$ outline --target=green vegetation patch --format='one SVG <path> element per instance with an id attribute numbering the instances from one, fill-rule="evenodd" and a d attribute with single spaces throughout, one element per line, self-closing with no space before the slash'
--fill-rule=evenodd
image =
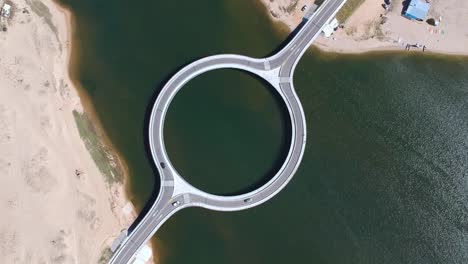
<path id="1" fill-rule="evenodd" d="M 291 0 L 291 3 L 286 7 L 282 7 L 283 11 L 289 14 L 294 11 L 297 7 L 298 3 L 299 0 Z"/>
<path id="2" fill-rule="evenodd" d="M 48 7 L 39 0 L 26 0 L 27 3 L 30 7 L 33 12 L 44 19 L 45 23 L 49 26 L 56 36 L 58 39 L 58 32 L 57 28 L 53 22 L 52 21 L 52 15 Z"/>
<path id="3" fill-rule="evenodd" d="M 98 264 L 105 264 L 109 263 L 110 260 L 112 256 L 112 252 L 110 248 L 108 247 L 107 247 L 101 252 L 101 256 L 98 261 Z"/>
<path id="4" fill-rule="evenodd" d="M 80 113 L 75 110 L 73 112 L 74 118 L 78 128 L 80 136 L 84 142 L 87 149 L 90 153 L 95 163 L 103 175 L 105 175 L 106 181 L 110 183 L 117 182 L 121 182 L 123 177 L 121 168 L 118 161 L 107 146 L 103 144 L 102 140 L 98 133 L 97 129 L 89 118 L 85 113 Z"/>
<path id="5" fill-rule="evenodd" d="M 338 13 L 336 17 L 340 23 L 344 23 L 357 9 L 365 0 L 348 0 L 342 8 Z"/>

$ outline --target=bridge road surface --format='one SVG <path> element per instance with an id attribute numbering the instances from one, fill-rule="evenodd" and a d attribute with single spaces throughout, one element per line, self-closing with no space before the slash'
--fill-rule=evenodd
<path id="1" fill-rule="evenodd" d="M 155 202 L 141 221 L 127 236 L 121 243 L 109 263 L 127 264 L 134 260 L 135 254 L 146 244 L 165 221 L 178 211 L 184 208 L 196 206 L 219 211 L 232 211 L 241 210 L 256 206 L 270 199 L 285 187 L 298 168 L 304 152 L 306 140 L 306 128 L 304 112 L 295 91 L 292 79 L 295 68 L 299 60 L 324 27 L 336 14 L 347 0 L 326 0 L 318 9 L 304 24 L 291 41 L 278 53 L 268 58 L 256 59 L 238 55 L 217 55 L 201 59 L 188 65 L 171 78 L 163 88 L 154 105 L 150 120 L 150 148 L 161 178 L 159 194 Z M 231 68 L 243 70 L 255 74 L 269 82 L 278 92 L 286 104 L 290 116 L 292 131 L 291 145 L 286 160 L 276 175 L 268 182 L 256 190 L 245 194 L 234 196 L 219 196 L 206 193 L 193 187 L 180 176 L 172 165 L 166 152 L 163 137 L 163 130 L 165 115 L 170 104 L 175 95 L 188 81 L 205 72 L 224 68 Z"/>

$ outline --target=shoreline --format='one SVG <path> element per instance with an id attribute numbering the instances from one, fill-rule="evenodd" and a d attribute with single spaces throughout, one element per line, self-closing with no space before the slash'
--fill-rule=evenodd
<path id="1" fill-rule="evenodd" d="M 78 71 L 79 52 L 74 38 L 77 26 L 74 14 L 67 8 L 54 0 L 51 1 L 65 18 L 67 33 L 67 41 L 59 40 L 58 41 L 66 51 L 65 61 L 67 74 L 73 90 L 78 94 L 80 110 L 89 118 L 94 128 L 96 128 L 97 135 L 103 144 L 109 148 L 111 153 L 116 159 L 120 167 L 122 174 L 122 182 L 115 184 L 107 184 L 109 200 L 112 211 L 118 220 L 121 228 L 129 226 L 137 216 L 137 212 L 132 202 L 132 196 L 130 182 L 130 174 L 129 169 L 123 156 L 114 145 L 108 136 L 104 128 L 90 96 L 77 77 Z M 379 52 L 399 52 L 404 51 L 397 46 L 383 46 L 372 48 L 365 48 L 353 50 L 341 50 L 323 43 L 320 40 L 312 45 L 322 52 L 340 54 L 363 54 Z M 275 18 L 268 13 L 268 8 L 264 8 L 266 13 L 279 31 L 290 32 L 294 29 L 282 20 Z M 132 213 L 133 219 L 125 219 L 121 204 L 117 205 L 114 204 L 115 200 L 128 204 L 132 204 Z M 105 248 L 108 243 L 120 234 L 117 233 L 110 236 L 100 244 L 100 249 Z M 458 53 L 452 53 L 440 52 L 436 50 L 431 50 L 428 54 L 453 56 L 454 55 L 462 55 Z M 153 259 L 157 259 L 161 258 L 160 254 L 156 255 L 156 243 L 150 242 L 153 250 Z M 270 0 L 260 0 L 264 3 Z M 416 52 L 412 52 L 407 55 L 413 55 Z M 118 208 L 122 212 L 116 212 Z M 468 52 L 463 55 L 468 56 Z"/>
<path id="2" fill-rule="evenodd" d="M 423 53 L 421 50 L 405 51 L 405 47 L 395 41 L 391 42 L 390 39 L 379 40 L 371 38 L 365 39 L 360 39 L 344 32 L 344 30 L 339 30 L 330 38 L 325 38 L 321 34 L 312 45 L 322 52 L 349 55 L 357 54 L 356 55 L 380 52 Z M 301 0 L 278 0 L 276 4 L 268 0 L 257 0 L 263 7 L 265 13 L 278 31 L 283 34 L 289 34 L 297 27 L 302 19 L 303 14 L 298 8 L 313 1 Z M 373 19 L 377 21 L 382 12 L 381 7 L 376 5 L 381 0 L 366 0 L 362 5 L 358 7 L 350 17 L 345 21 L 344 25 L 355 28 L 360 26 L 360 24 L 369 23 Z M 449 48 L 444 49 L 432 47 L 423 54 L 434 55 L 457 56 L 468 57 L 468 49 L 464 49 L 459 47 L 452 50 Z M 406 23 L 410 26 L 421 29 L 425 24 L 404 19 L 404 21 L 397 21 L 399 27 Z M 389 14 L 390 21 L 403 20 L 402 16 L 394 13 Z M 415 34 L 421 38 L 429 38 L 422 32 Z M 283 10 L 292 10 L 292 3 L 296 3 L 293 11 L 287 12 Z M 390 35 L 393 28 L 383 32 Z M 468 42 L 464 38 L 463 41 Z"/>
<path id="3" fill-rule="evenodd" d="M 123 197 L 126 201 L 132 202 L 128 190 L 129 169 L 125 161 L 122 157 L 122 155 L 114 145 L 108 136 L 97 113 L 94 105 L 88 93 L 79 81 L 77 75 L 76 77 L 77 71 L 76 58 L 79 57 L 78 51 L 73 46 L 73 37 L 76 25 L 75 21 L 75 17 L 71 11 L 54 0 L 52 1 L 56 4 L 59 10 L 63 13 L 67 20 L 68 36 L 69 45 L 67 61 L 69 78 L 80 99 L 83 112 L 91 121 L 94 127 L 98 131 L 96 133 L 104 144 L 111 149 L 111 151 L 117 158 L 118 162 L 121 167 L 123 177 L 121 184 L 124 190 Z M 133 213 L 137 214 L 136 211 Z"/>
<path id="4" fill-rule="evenodd" d="M 83 112 L 90 120 L 93 126 L 96 130 L 96 134 L 104 145 L 109 148 L 113 156 L 117 159 L 122 175 L 121 182 L 108 185 L 109 191 L 109 195 L 117 201 L 120 205 L 125 204 L 121 209 L 121 215 L 116 216 L 121 224 L 123 229 L 119 230 L 119 232 L 109 238 L 111 243 L 119 236 L 121 231 L 130 227 L 138 216 L 137 208 L 134 204 L 132 200 L 133 195 L 131 191 L 130 176 L 129 168 L 123 156 L 118 150 L 113 143 L 102 124 L 93 102 L 90 96 L 77 77 L 78 71 L 78 66 L 79 50 L 75 48 L 76 42 L 74 38 L 77 25 L 75 16 L 70 9 L 62 5 L 55 0 L 52 1 L 66 18 L 68 35 L 68 43 L 69 43 L 67 59 L 68 69 L 68 75 L 70 80 L 80 99 L 81 105 Z M 156 260 L 161 258 L 155 254 L 157 248 L 155 243 L 151 241 L 147 244 L 152 250 L 152 255 L 147 264 L 153 264 Z M 127 209 L 131 209 L 130 214 L 131 218 L 127 215 L 123 215 L 123 211 Z M 111 202 L 112 211 L 116 214 L 115 207 L 114 201 Z M 106 241 L 103 241 L 103 246 L 105 247 Z M 132 208 L 128 208 L 130 204 Z"/>
<path id="5" fill-rule="evenodd" d="M 73 38 L 76 25 L 74 14 L 64 6 L 54 0 L 18 0 L 11 4 L 12 15 L 1 19 L 0 51 L 0 91 L 0 184 L 7 187 L 0 192 L 0 198 L 9 203 L 2 203 L 0 210 L 5 213 L 4 220 L 0 220 L 0 244 L 8 243 L 8 248 L 0 247 L 0 263 L 43 261 L 55 258 L 63 262 L 103 263 L 111 255 L 110 247 L 115 238 L 135 220 L 137 214 L 127 190 L 129 172 L 125 161 L 107 136 L 84 89 L 76 78 L 76 45 Z M 35 217 L 24 218 L 24 213 Z"/>
<path id="6" fill-rule="evenodd" d="M 54 0 L 52 1 L 66 18 L 67 24 L 68 41 L 69 45 L 66 61 L 68 69 L 67 70 L 69 78 L 80 99 L 80 101 L 83 113 L 90 119 L 94 127 L 97 131 L 96 133 L 101 141 L 105 145 L 111 149 L 112 154 L 116 156 L 119 164 L 121 167 L 123 178 L 122 177 L 123 182 L 120 183 L 125 191 L 122 196 L 126 201 L 131 202 L 131 201 L 126 190 L 127 183 L 129 175 L 128 168 L 123 158 L 107 135 L 97 114 L 93 103 L 89 95 L 78 80 L 79 79 L 75 76 L 77 70 L 74 61 L 78 55 L 76 49 L 73 48 L 73 37 L 76 25 L 74 16 L 71 11 Z"/>
<path id="7" fill-rule="evenodd" d="M 121 226 L 121 230 L 116 233 L 111 235 L 104 241 L 102 241 L 101 250 L 105 250 L 120 234 L 124 230 L 130 227 L 130 226 L 138 216 L 137 210 L 131 199 L 132 196 L 129 178 L 130 176 L 128 165 L 122 155 L 114 145 L 107 134 L 97 113 L 93 102 L 90 96 L 77 77 L 79 52 L 75 47 L 74 43 L 77 41 L 74 38 L 77 24 L 75 16 L 71 10 L 57 1 L 53 0 L 51 1 L 65 18 L 67 31 L 67 42 L 62 44 L 68 44 L 68 47 L 66 60 L 68 77 L 80 100 L 80 105 L 82 113 L 89 119 L 94 129 L 96 129 L 96 134 L 99 139 L 110 151 L 111 155 L 115 157 L 122 174 L 121 182 L 113 183 L 107 183 L 110 206 L 115 216 L 118 220 Z M 153 250 L 152 258 L 146 263 L 154 263 L 154 244 L 150 240 L 149 245 Z M 115 210 L 120 209 L 120 214 Z M 128 211 L 126 216 L 124 210 Z"/>
<path id="8" fill-rule="evenodd" d="M 370 49 L 356 50 L 351 51 L 349 50 L 335 50 L 335 49 L 318 43 L 314 43 L 311 47 L 315 48 L 320 52 L 324 54 L 333 56 L 334 55 L 338 56 L 341 55 L 345 56 L 362 55 L 371 55 L 392 54 L 412 56 L 426 56 L 450 58 L 464 59 L 468 59 L 468 53 L 464 53 L 450 52 L 434 50 L 424 52 L 418 51 L 406 52 L 405 50 L 395 46 L 386 46 L 378 47 Z"/>

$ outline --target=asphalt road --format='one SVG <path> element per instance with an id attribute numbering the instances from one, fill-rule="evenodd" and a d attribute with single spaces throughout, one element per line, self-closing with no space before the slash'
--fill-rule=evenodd
<path id="1" fill-rule="evenodd" d="M 220 55 L 208 57 L 189 64 L 172 77 L 163 88 L 154 105 L 150 120 L 149 130 L 151 152 L 160 174 L 161 184 L 159 195 L 151 208 L 141 221 L 122 243 L 113 256 L 110 263 L 126 264 L 131 262 L 136 252 L 151 239 L 154 234 L 167 219 L 178 211 L 186 207 L 197 206 L 209 209 L 223 211 L 234 211 L 246 209 L 260 204 L 270 199 L 286 186 L 293 176 L 301 162 L 306 143 L 306 126 L 304 113 L 300 102 L 293 85 L 293 76 L 295 68 L 299 60 L 310 45 L 320 33 L 324 25 L 334 16 L 347 0 L 326 0 L 310 19 L 306 21 L 288 44 L 279 52 L 271 57 L 263 59 L 256 59 L 238 55 Z M 244 70 L 255 74 L 269 82 L 279 93 L 288 109 L 292 130 L 291 145 L 287 156 L 281 168 L 271 180 L 256 190 L 245 194 L 234 196 L 219 196 L 206 193 L 199 190 L 187 183 L 171 164 L 164 145 L 163 131 L 165 116 L 171 102 L 175 95 L 188 81 L 205 72 L 223 68 L 232 68 Z"/>

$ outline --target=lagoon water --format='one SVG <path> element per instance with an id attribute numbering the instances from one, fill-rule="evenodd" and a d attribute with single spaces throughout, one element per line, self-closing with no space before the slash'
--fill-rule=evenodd
<path id="1" fill-rule="evenodd" d="M 213 212 L 196 208 L 184 210 L 169 220 L 157 234 L 157 249 L 162 263 L 417 263 L 468 263 L 468 60 L 437 56 L 422 56 L 394 53 L 349 56 L 326 54 L 313 50 L 306 54 L 298 67 L 294 80 L 307 117 L 308 142 L 302 165 L 292 181 L 279 195 L 264 205 L 250 210 L 232 213 Z M 129 166 L 133 201 L 142 207 L 158 184 L 146 148 L 146 117 L 153 101 L 164 83 L 178 68 L 200 57 L 221 53 L 235 53 L 258 57 L 266 56 L 275 50 L 288 35 L 276 29 L 261 6 L 254 0 L 154 1 L 62 0 L 76 15 L 77 78 L 90 95 L 105 129 Z M 288 132 L 283 106 L 272 89 L 256 79 L 239 71 L 221 70 L 198 77 L 186 86 L 171 105 L 165 130 L 169 155 L 180 172 L 197 187 L 218 194 L 237 193 L 256 186 L 273 174 L 284 155 Z"/>

